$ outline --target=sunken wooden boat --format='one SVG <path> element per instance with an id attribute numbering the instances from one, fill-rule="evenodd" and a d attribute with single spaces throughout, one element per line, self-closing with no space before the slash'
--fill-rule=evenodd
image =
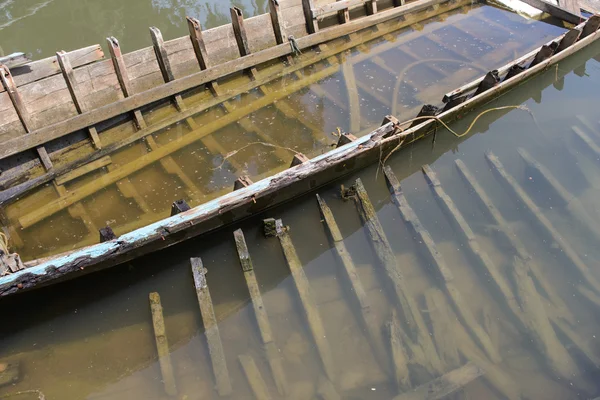
<path id="1" fill-rule="evenodd" d="M 105 61 L 99 45 L 11 69 L 3 67 L 0 111 L 4 117 L 0 129 L 0 195 L 2 224 L 10 246 L 21 254 L 4 254 L 0 282 L 1 297 L 119 264 L 213 230 L 313 190 L 356 169 L 384 159 L 389 153 L 433 132 L 440 122 L 449 123 L 597 40 L 600 15 L 586 19 L 550 3 L 528 1 L 571 27 L 554 39 L 504 64 L 485 56 L 494 65 L 486 69 L 477 66 L 482 60 L 462 60 L 475 66 L 468 71 L 478 77 L 438 99 L 405 105 L 401 116 L 396 96 L 391 102 L 371 89 L 370 95 L 393 111 L 376 125 L 362 118 L 358 90 L 370 91 L 354 77 L 355 65 L 368 59 L 397 77 L 393 91 L 397 97 L 402 77 L 408 69 L 426 64 L 414 59 L 406 65 L 390 67 L 380 56 L 386 49 L 397 47 L 397 38 L 438 40 L 435 23 L 424 25 L 420 23 L 433 17 L 439 21 L 464 16 L 471 1 L 418 0 L 413 2 L 355 1 L 320 2 L 271 0 L 270 13 L 245 20 L 239 8 L 231 8 L 232 24 L 203 32 L 198 20 L 188 18 L 189 36 L 165 42 L 157 28 L 151 28 L 153 47 L 122 55 L 117 39 L 107 39 L 111 57 Z M 339 119 L 347 121 L 347 129 L 339 129 L 335 140 L 296 103 L 290 101 L 290 94 L 305 90 L 336 103 L 335 92 L 317 83 L 341 70 L 349 101 Z M 271 106 L 288 120 L 301 125 L 311 138 L 301 151 L 294 140 L 275 141 L 253 115 Z M 108 191 L 113 190 L 139 215 L 134 220 L 100 223 L 90 215 L 96 196 L 109 196 L 101 208 L 109 213 L 115 198 Z M 159 165 L 165 175 L 178 177 L 176 186 L 158 188 L 160 198 L 168 200 L 169 208 L 158 210 L 146 200 L 146 190 L 158 190 L 144 173 L 152 165 Z M 258 171 L 236 162 L 234 155 L 251 147 L 267 147 L 277 160 Z M 76 228 L 82 231 L 76 241 L 30 258 L 27 246 L 45 249 L 46 244 L 37 240 L 45 229 L 50 238 Z M 191 160 L 192 169 L 208 171 L 209 177 L 234 177 L 228 189 L 217 188 L 205 196 L 188 168 Z M 248 134 L 242 139 L 225 131 L 232 123 Z M 360 51 L 364 43 L 376 40 L 379 46 Z M 413 29 L 398 36 L 391 34 L 409 26 Z M 465 77 L 464 69 L 456 68 L 453 73 Z M 70 219 L 71 225 L 60 224 L 60 218 Z M 436 67 L 443 74 L 446 65 Z M 266 153 L 257 153 L 259 161 Z"/>

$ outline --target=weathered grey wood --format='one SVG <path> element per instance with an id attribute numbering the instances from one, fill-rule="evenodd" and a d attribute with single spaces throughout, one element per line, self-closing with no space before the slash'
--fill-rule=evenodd
<path id="1" fill-rule="evenodd" d="M 302 4 L 305 18 L 306 22 L 307 32 L 310 34 L 318 33 L 319 29 L 317 17 L 314 12 L 313 0 L 302 0 Z"/>
<path id="2" fill-rule="evenodd" d="M 269 4 L 269 11 L 272 23 L 277 44 L 282 44 L 288 41 L 288 37 L 284 23 L 278 0 L 268 0 Z"/>
<path id="3" fill-rule="evenodd" d="M 531 6 L 549 14 L 557 18 L 573 24 L 579 24 L 581 21 L 581 17 L 575 14 L 570 11 L 563 8 L 550 3 L 543 0 L 521 0 L 525 3 Z"/>
<path id="4" fill-rule="evenodd" d="M 559 0 L 559 6 L 565 10 L 575 15 L 579 16 L 581 15 L 580 8 L 578 2 L 578 0 Z"/>
<path id="5" fill-rule="evenodd" d="M 364 224 L 367 235 L 380 264 L 389 278 L 388 283 L 394 298 L 402 313 L 409 336 L 419 344 L 424 352 L 431 372 L 439 373 L 443 371 L 442 365 L 417 304 L 411 296 L 394 253 L 361 180 L 357 179 L 356 183 L 350 190 L 360 216 Z"/>
<path id="6" fill-rule="evenodd" d="M 517 255 L 526 263 L 527 267 L 532 273 L 535 279 L 544 292 L 547 297 L 551 302 L 554 308 L 558 310 L 563 317 L 572 320 L 571 314 L 563 300 L 546 278 L 545 272 L 541 270 L 538 264 L 527 250 L 522 242 L 506 220 L 495 206 L 493 202 L 480 185 L 464 163 L 459 158 L 455 163 L 461 175 L 477 197 L 498 228 L 498 232 L 502 233 L 505 238 L 515 250 Z"/>
<path id="7" fill-rule="evenodd" d="M 398 318 L 396 310 L 392 308 L 391 317 L 389 324 L 389 332 L 391 355 L 394 372 L 394 377 L 398 392 L 408 391 L 411 387 L 411 381 L 410 372 L 408 368 L 408 358 L 402 342 L 402 327 Z"/>
<path id="8" fill-rule="evenodd" d="M 232 388 L 229 373 L 227 366 L 216 317 L 214 312 L 212 300 L 206 279 L 205 271 L 201 258 L 191 258 L 190 261 L 197 295 L 208 345 L 213 371 L 215 375 L 217 392 L 221 396 L 229 396 L 232 392 Z"/>
<path id="9" fill-rule="evenodd" d="M 0 57 L 0 65 L 4 65 L 10 69 L 18 67 L 32 62 L 32 61 L 27 54 L 21 52 L 18 52 L 3 56 Z"/>
<path id="10" fill-rule="evenodd" d="M 350 143 L 355 142 L 358 138 L 351 133 L 342 133 L 339 138 L 336 148 L 338 148 Z"/>
<path id="11" fill-rule="evenodd" d="M 595 223 L 593 218 L 589 215 L 577 197 L 571 194 L 554 176 L 549 169 L 540 163 L 523 148 L 519 148 L 518 152 L 527 165 L 537 171 L 543 179 L 552 189 L 555 192 L 562 204 L 575 220 L 592 234 L 597 241 L 600 241 L 600 227 Z"/>
<path id="12" fill-rule="evenodd" d="M 437 280 L 441 284 L 443 289 L 453 305 L 461 321 L 465 327 L 478 344 L 494 362 L 501 360 L 498 349 L 496 349 L 488 335 L 476 320 L 468 306 L 464 302 L 458 289 L 453 282 L 454 278 L 442 255 L 437 249 L 436 245 L 428 231 L 423 227 L 416 214 L 410 206 L 403 193 L 399 182 L 390 167 L 386 166 L 384 171 L 391 193 L 393 201 L 396 205 L 404 221 L 412 232 L 417 243 L 420 243 L 431 265 L 435 271 Z"/>
<path id="13" fill-rule="evenodd" d="M 202 31 L 202 27 L 200 21 L 194 18 L 190 17 L 186 17 L 188 25 L 188 29 L 190 34 L 190 39 L 192 43 L 195 53 L 197 59 L 201 70 L 205 70 L 209 67 L 208 56 L 205 43 L 203 37 Z"/>
<path id="14" fill-rule="evenodd" d="M 561 40 L 556 50 L 555 49 L 555 53 L 558 53 L 564 50 L 574 44 L 579 39 L 581 34 L 581 30 L 579 29 L 574 29 L 576 28 L 569 30 Z"/>
<path id="15" fill-rule="evenodd" d="M 326 376 L 333 382 L 336 382 L 336 368 L 331 351 L 323 323 L 308 280 L 303 270 L 302 266 L 288 232 L 288 228 L 283 225 L 282 221 L 279 218 L 276 222 L 276 232 L 284 254 L 286 262 L 291 272 L 307 322 L 325 371 Z"/>
<path id="16" fill-rule="evenodd" d="M 207 70 L 198 72 L 116 102 L 96 109 L 86 113 L 84 117 L 72 117 L 64 121 L 36 130 L 34 136 L 29 139 L 18 138 L 12 139 L 5 144 L 0 144 L 0 159 L 15 154 L 78 130 L 84 129 L 89 126 L 143 106 L 174 95 L 188 89 L 213 81 L 219 77 L 247 69 L 272 59 L 285 56 L 293 52 L 288 44 L 282 44 L 250 55 L 215 66 Z M 337 37 L 354 32 L 408 13 L 425 9 L 433 4 L 443 3 L 449 0 L 420 0 L 401 7 L 394 8 L 329 29 L 318 33 L 297 39 L 298 46 L 302 49 L 316 45 Z M 348 48 L 355 46 L 351 44 Z"/>
<path id="17" fill-rule="evenodd" d="M 185 200 L 181 199 L 172 203 L 171 210 L 171 216 L 181 214 L 179 213 L 185 212 L 190 210 L 191 208 L 187 203 Z"/>
<path id="18" fill-rule="evenodd" d="M 80 90 L 74 75 L 73 70 L 66 52 L 60 50 L 57 54 L 57 59 L 70 94 L 78 114 L 81 114 L 89 110 L 83 101 L 83 95 Z M 101 149 L 102 147 L 98 134 L 94 125 L 87 128 L 93 144 L 96 149 Z"/>
<path id="19" fill-rule="evenodd" d="M 159 294 L 155 292 L 149 294 L 150 304 L 156 343 L 162 377 L 166 393 L 170 396 L 176 396 L 177 392 L 174 375 L 173 367 L 171 362 L 170 353 L 163 314 L 163 311 Z"/>
<path id="20" fill-rule="evenodd" d="M 244 19 L 242 10 L 238 7 L 231 7 L 230 11 L 234 34 L 238 47 L 241 56 L 243 57 L 251 54 L 248 41 L 248 37 L 246 31 L 244 23 Z"/>
<path id="21" fill-rule="evenodd" d="M 448 373 L 426 384 L 420 386 L 406 393 L 395 397 L 394 400 L 439 400 L 444 399 L 459 390 L 460 390 L 477 378 L 485 374 L 485 371 L 474 363 L 467 363 L 467 364 Z"/>
<path id="22" fill-rule="evenodd" d="M 580 36 L 580 40 L 587 37 L 598 30 L 600 26 L 600 16 L 598 15 L 592 15 L 585 24 L 582 30 L 582 32 Z"/>
<path id="23" fill-rule="evenodd" d="M 486 277 L 490 277 L 501 297 L 515 318 L 523 327 L 538 350 L 547 361 L 548 366 L 558 377 L 566 379 L 578 379 L 580 374 L 577 367 L 557 338 L 555 333 L 550 324 L 541 301 L 524 263 L 520 258 L 515 257 L 510 273 L 513 277 L 512 281 L 515 285 L 516 296 L 497 266 L 479 244 L 474 233 L 452 200 L 445 192 L 435 174 L 428 165 L 423 167 L 423 171 L 436 197 L 454 222 L 470 250 L 487 272 Z"/>
<path id="24" fill-rule="evenodd" d="M 234 232 L 234 238 L 239 258 L 253 306 L 254 313 L 256 318 L 262 342 L 265 347 L 268 362 L 275 382 L 280 395 L 285 396 L 289 395 L 289 390 L 287 380 L 279 352 L 275 344 L 271 327 L 254 270 L 253 264 L 248 249 L 242 229 L 239 229 Z M 275 351 L 270 350 L 271 348 Z"/>
<path id="25" fill-rule="evenodd" d="M 342 267 L 344 274 L 348 281 L 351 294 L 359 306 L 360 314 L 360 318 L 375 356 L 382 367 L 385 368 L 389 365 L 387 354 L 382 342 L 380 326 L 377 322 L 369 300 L 354 263 L 344 243 L 344 239 L 331 210 L 323 198 L 317 194 L 317 200 L 320 210 L 325 228 L 329 236 L 333 243 L 338 261 Z"/>
<path id="26" fill-rule="evenodd" d="M 112 160 L 110 156 L 106 156 L 102 158 L 94 161 L 79 168 L 73 170 L 61 176 L 56 178 L 55 182 L 59 185 L 63 185 L 82 176 L 95 171 L 108 165 L 112 163 Z"/>
<path id="27" fill-rule="evenodd" d="M 443 294 L 439 289 L 432 288 L 425 291 L 425 302 L 433 332 L 432 333 L 438 352 L 443 361 L 450 367 L 455 367 L 460 364 L 460 359 L 455 336 L 454 337 L 453 326 L 449 319 L 450 313 L 446 300 Z"/>
<path id="28" fill-rule="evenodd" d="M 347 7 L 343 9 L 338 11 L 338 21 L 341 25 L 350 21 L 350 16 L 349 7 L 348 9 Z M 336 0 L 339 2 L 346 1 L 344 0 Z"/>
<path id="29" fill-rule="evenodd" d="M 32 126 L 30 119 L 30 116 L 24 103 L 10 71 L 6 66 L 0 64 L 0 81 L 2 82 L 2 86 L 7 92 L 24 129 L 26 133 L 30 133 Z M 44 146 L 39 146 L 36 150 L 44 167 L 48 171 L 54 167 Z"/>
<path id="30" fill-rule="evenodd" d="M 490 164 L 493 168 L 535 219 L 538 224 L 552 239 L 562 250 L 563 253 L 576 268 L 584 279 L 585 283 L 591 287 L 598 293 L 600 293 L 600 284 L 590 272 L 588 267 L 583 261 L 578 254 L 556 229 L 531 198 L 526 193 L 516 181 L 513 177 L 508 174 L 499 160 L 492 152 L 486 152 L 486 157 Z"/>
<path id="31" fill-rule="evenodd" d="M 326 15 L 344 10 L 361 6 L 366 6 L 368 15 L 371 15 L 377 12 L 376 0 L 338 0 L 339 1 L 324 4 L 320 6 L 312 8 L 312 14 L 314 18 L 320 18 Z M 375 5 L 373 8 L 373 3 Z"/>
<path id="32" fill-rule="evenodd" d="M 307 158 L 304 154 L 298 153 L 299 154 L 295 154 L 290 165 L 290 168 L 304 163 L 309 161 L 308 156 Z"/>
<path id="33" fill-rule="evenodd" d="M 35 61 L 22 66 L 12 68 L 16 85 L 20 87 L 39 80 L 62 73 L 55 57 L 49 57 L 44 59 Z M 75 68 L 89 64 L 102 59 L 104 54 L 100 45 L 94 45 L 68 52 L 67 55 L 74 69 Z M 4 89 L 0 88 L 0 94 Z"/>
<path id="34" fill-rule="evenodd" d="M 259 371 L 253 358 L 249 355 L 239 355 L 238 358 L 255 398 L 258 400 L 270 400 L 271 398 L 266 384 Z"/>

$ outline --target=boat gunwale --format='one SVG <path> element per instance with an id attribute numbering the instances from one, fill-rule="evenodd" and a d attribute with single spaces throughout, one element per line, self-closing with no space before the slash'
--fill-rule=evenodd
<path id="1" fill-rule="evenodd" d="M 20 292 L 57 279 L 65 279 L 67 275 L 82 271 L 86 268 L 102 269 L 119 264 L 135 257 L 168 247 L 192 237 L 208 233 L 227 224 L 222 223 L 199 232 L 195 232 L 189 237 L 178 238 L 173 236 L 179 232 L 190 233 L 192 227 L 211 221 L 226 212 L 236 210 L 245 205 L 255 203 L 276 192 L 303 182 L 319 173 L 328 172 L 349 160 L 360 157 L 377 156 L 383 146 L 392 146 L 410 135 L 426 135 L 434 128 L 435 120 L 430 120 L 403 131 L 398 131 L 398 126 L 393 122 L 389 122 L 357 140 L 318 156 L 302 164 L 295 166 L 236 191 L 232 192 L 186 211 L 125 234 L 117 239 L 80 249 L 52 258 L 48 258 L 40 264 L 0 278 L 0 297 Z M 597 30 L 559 53 L 481 93 L 440 114 L 438 118 L 447 123 L 453 120 L 461 113 L 491 100 L 597 40 L 600 36 L 600 30 Z M 304 192 L 312 191 L 334 179 L 333 178 L 314 186 Z M 276 204 L 268 201 L 262 211 Z M 584 21 L 575 28 L 582 29 L 588 21 Z M 344 174 L 336 171 L 338 178 Z M 559 40 L 565 35 L 560 35 L 555 40 Z"/>

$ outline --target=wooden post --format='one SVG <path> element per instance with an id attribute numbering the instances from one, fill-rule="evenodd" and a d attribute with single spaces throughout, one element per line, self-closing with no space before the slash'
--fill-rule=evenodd
<path id="1" fill-rule="evenodd" d="M 253 184 L 253 182 L 250 178 L 249 176 L 240 176 L 234 183 L 234 191 L 242 189 L 249 186 Z"/>
<path id="2" fill-rule="evenodd" d="M 288 41 L 288 37 L 285 28 L 283 24 L 283 19 L 280 8 L 278 0 L 269 0 L 269 10 L 272 23 L 277 44 L 282 44 Z"/>
<path id="3" fill-rule="evenodd" d="M 332 382 L 336 381 L 335 367 L 328 340 L 318 308 L 311 290 L 309 282 L 303 270 L 302 265 L 298 257 L 294 246 L 289 235 L 288 231 L 280 219 L 275 221 L 276 234 L 278 238 L 295 285 L 305 314 L 308 325 L 327 376 Z"/>
<path id="4" fill-rule="evenodd" d="M 191 40 L 195 53 L 198 62 L 201 70 L 206 70 L 209 66 L 208 56 L 206 48 L 202 33 L 202 27 L 200 21 L 194 18 L 190 17 L 186 17 L 187 22 Z"/>
<path id="5" fill-rule="evenodd" d="M 377 7 L 377 0 L 367 0 L 365 3 L 366 11 L 367 15 L 371 15 L 376 14 L 378 10 Z"/>
<path id="6" fill-rule="evenodd" d="M 585 283 L 589 285 L 598 293 L 600 293 L 600 284 L 595 277 L 591 274 L 587 265 L 582 260 L 579 255 L 563 237 L 543 214 L 532 199 L 526 193 L 520 186 L 513 177 L 508 174 L 499 160 L 492 152 L 486 152 L 486 158 L 490 164 L 497 173 L 535 219 L 540 227 L 544 230 L 561 249 L 563 253 L 576 268 L 584 279 Z"/>
<path id="7" fill-rule="evenodd" d="M 370 344 L 377 360 L 382 367 L 386 369 L 389 363 L 386 351 L 381 340 L 381 333 L 365 289 L 361 281 L 356 267 L 344 243 L 344 239 L 331 210 L 325 201 L 317 194 L 316 196 L 325 228 L 333 244 L 338 261 L 344 271 L 344 275 L 350 284 L 349 288 L 352 296 L 356 301 L 359 307 L 361 321 L 366 332 Z"/>
<path id="8" fill-rule="evenodd" d="M 210 356 L 216 381 L 216 387 L 220 396 L 229 396 L 232 392 L 232 388 L 228 370 L 219 331 L 218 325 L 214 311 L 211 296 L 208 288 L 203 264 L 201 258 L 191 258 L 190 260 L 199 304 L 206 336 L 208 344 Z"/>
<path id="9" fill-rule="evenodd" d="M 423 247 L 428 258 L 429 263 L 435 270 L 437 277 L 436 281 L 441 282 L 442 288 L 454 306 L 461 321 L 478 344 L 488 355 L 490 359 L 499 361 L 501 359 L 499 354 L 488 335 L 478 323 L 469 308 L 464 302 L 458 289 L 453 282 L 454 278 L 442 255 L 438 250 L 436 245 L 428 231 L 422 225 L 416 214 L 410 206 L 403 193 L 399 182 L 390 167 L 386 166 L 384 170 L 385 175 L 392 194 L 392 200 L 396 205 L 403 219 L 414 235 L 415 240 Z"/>
<path id="10" fill-rule="evenodd" d="M 75 78 L 73 69 L 67 54 L 65 51 L 60 51 L 56 53 L 57 55 L 57 59 L 59 64 L 68 89 L 78 114 L 81 114 L 87 111 L 83 97 L 78 84 Z M 93 126 L 87 128 L 93 144 L 96 149 L 101 149 L 102 147 L 98 134 L 95 127 Z"/>
<path id="11" fill-rule="evenodd" d="M 596 15 L 592 15 L 588 20 L 582 30 L 582 32 L 580 36 L 580 40 L 596 32 L 600 26 L 600 16 Z"/>
<path id="12" fill-rule="evenodd" d="M 240 228 L 234 232 L 234 238 L 239 258 L 253 306 L 254 312 L 262 341 L 265 347 L 267 359 L 275 382 L 280 395 L 287 396 L 289 393 L 288 385 L 279 351 L 274 341 L 271 327 L 261 294 L 243 232 Z"/>
<path id="13" fill-rule="evenodd" d="M 26 132 L 26 133 L 30 133 L 32 129 L 32 125 L 30 121 L 30 115 L 20 95 L 20 93 L 7 66 L 0 65 L 0 79 L 4 88 L 8 94 L 10 99 L 22 125 Z M 52 169 L 53 165 L 47 152 L 44 146 L 38 146 L 36 150 L 40 158 L 40 160 L 46 171 Z"/>
<path id="14" fill-rule="evenodd" d="M 236 40 L 240 54 L 243 57 L 248 55 L 252 52 L 250 52 L 247 34 L 244 24 L 244 20 L 243 13 L 241 9 L 237 7 L 231 7 L 230 11 L 232 22 L 233 29 Z"/>
<path id="15" fill-rule="evenodd" d="M 309 161 L 308 156 L 307 158 L 304 154 L 298 153 L 299 154 L 295 154 L 292 161 L 290 165 L 290 168 L 295 166 L 300 165 L 304 163 Z"/>
<path id="16" fill-rule="evenodd" d="M 155 292 L 149 294 L 150 303 L 155 337 L 162 377 L 166 393 L 170 396 L 176 396 L 177 392 L 174 375 L 173 368 L 171 361 L 168 343 L 161 302 L 159 294 Z"/>
<path id="17" fill-rule="evenodd" d="M 388 283 L 392 294 L 404 317 L 406 330 L 412 338 L 416 340 L 423 350 L 428 364 L 427 368 L 433 373 L 443 373 L 443 367 L 418 306 L 409 293 L 403 274 L 398 265 L 397 260 L 361 180 L 357 179 L 351 191 L 356 194 L 352 197 L 355 203 L 370 242 L 379 261 L 389 279 Z"/>
<path id="18" fill-rule="evenodd" d="M 172 203 L 171 212 L 171 216 L 173 216 L 189 210 L 192 208 L 187 204 L 186 200 L 181 199 Z"/>
<path id="19" fill-rule="evenodd" d="M 353 134 L 349 133 L 342 133 L 340 136 L 340 137 L 336 146 L 336 148 L 338 148 L 349 143 L 351 143 L 357 140 L 357 139 Z"/>
<path id="20" fill-rule="evenodd" d="M 125 98 L 132 96 L 133 92 L 127 70 L 123 57 L 119 42 L 115 37 L 108 37 L 107 42 L 109 51 L 118 80 L 123 94 Z M 145 129 L 147 125 L 140 110 L 138 109 L 133 112 L 135 122 L 138 129 Z"/>
<path id="21" fill-rule="evenodd" d="M 319 31 L 318 20 L 313 15 L 313 8 L 314 10 L 313 0 L 302 0 L 302 4 L 306 23 L 307 31 L 310 35 Z"/>
<path id="22" fill-rule="evenodd" d="M 340 24 L 344 24 L 349 22 L 350 20 L 349 7 L 348 9 L 347 7 L 343 9 L 338 11 L 338 20 Z M 341 1 L 345 1 L 343 0 L 337 0 L 338 2 Z"/>
<path id="23" fill-rule="evenodd" d="M 253 358 L 249 355 L 239 355 L 238 358 L 251 389 L 254 395 L 257 400 L 270 400 L 271 398 L 266 384 L 259 371 Z"/>
<path id="24" fill-rule="evenodd" d="M 109 226 L 106 226 L 106 227 L 99 230 L 100 241 L 101 243 L 116 239 L 117 239 L 117 236 Z"/>
<path id="25" fill-rule="evenodd" d="M 578 29 L 574 28 L 565 34 L 561 40 L 555 52 L 555 54 L 557 54 L 569 47 L 579 40 L 580 37 L 582 32 Z"/>

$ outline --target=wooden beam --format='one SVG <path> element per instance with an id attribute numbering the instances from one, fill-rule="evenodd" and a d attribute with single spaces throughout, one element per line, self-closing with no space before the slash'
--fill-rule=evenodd
<path id="1" fill-rule="evenodd" d="M 215 66 L 207 70 L 198 72 L 157 87 L 88 112 L 81 116 L 76 116 L 64 121 L 36 130 L 31 138 L 16 138 L 0 144 L 0 159 L 15 154 L 78 130 L 84 129 L 90 126 L 127 112 L 163 99 L 189 89 L 215 80 L 222 76 L 245 70 L 259 64 L 276 58 L 285 56 L 293 52 L 288 44 L 282 44 L 259 52 Z M 299 47 L 303 49 L 314 46 L 340 36 L 354 32 L 389 20 L 408 13 L 415 12 L 425 9 L 433 4 L 444 3 L 450 0 L 418 0 L 418 1 L 385 11 L 322 31 L 317 34 L 303 37 L 297 39 Z M 339 53 L 340 49 L 331 50 L 333 54 Z M 353 47 L 357 44 L 349 44 L 348 48 Z M 451 4 L 450 8 L 460 6 Z M 294 65 L 295 70 L 302 68 Z M 373 34 L 375 38 L 381 34 Z"/>
<path id="2" fill-rule="evenodd" d="M 191 40 L 197 60 L 199 64 L 201 70 L 205 70 L 210 67 L 209 61 L 205 43 L 203 37 L 202 31 L 202 27 L 200 21 L 194 18 L 190 17 L 186 17 Z"/>
<path id="3" fill-rule="evenodd" d="M 426 368 L 433 373 L 439 373 L 443 371 L 443 367 L 418 306 L 411 296 L 406 284 L 404 277 L 397 260 L 361 180 L 357 179 L 353 187 L 348 192 L 355 203 L 371 245 L 389 280 L 388 283 L 396 304 L 399 306 L 405 321 L 405 329 L 410 337 L 423 349 L 428 364 Z"/>
<path id="4" fill-rule="evenodd" d="M 251 389 L 254 395 L 257 400 L 270 400 L 271 398 L 266 384 L 259 371 L 253 358 L 249 355 L 239 355 L 238 358 Z"/>
<path id="5" fill-rule="evenodd" d="M 317 33 L 319 30 L 318 20 L 316 15 L 314 15 L 314 9 L 313 0 L 302 0 L 302 3 L 304 15 L 305 18 L 307 31 L 309 35 Z"/>
<path id="6" fill-rule="evenodd" d="M 57 54 L 57 59 L 72 100 L 74 104 L 78 114 L 82 114 L 88 111 L 87 107 L 83 99 L 83 95 L 75 78 L 73 70 L 66 52 L 60 50 Z M 101 149 L 102 147 L 96 128 L 93 125 L 87 128 L 93 144 L 96 149 Z"/>
<path id="7" fill-rule="evenodd" d="M 508 222 L 502 215 L 489 197 L 467 167 L 459 158 L 455 163 L 461 175 L 472 191 L 477 197 L 487 213 L 492 219 L 498 228 L 498 230 L 512 246 L 519 257 L 526 262 L 528 268 L 532 273 L 538 284 L 543 290 L 546 296 L 563 317 L 567 318 L 572 320 L 572 315 L 561 297 L 547 279 L 545 273 L 527 250 L 523 243 L 518 237 L 516 233 L 510 226 Z"/>
<path id="8" fill-rule="evenodd" d="M 269 4 L 269 11 L 277 44 L 282 44 L 288 42 L 288 37 L 284 23 L 284 20 L 280 9 L 279 0 L 268 0 Z"/>
<path id="9" fill-rule="evenodd" d="M 206 271 L 200 258 L 191 258 L 190 261 L 198 300 L 209 349 L 209 352 L 216 381 L 216 387 L 217 391 L 220 396 L 229 396 L 232 392 L 232 387 L 224 353 L 216 317 L 214 311 L 212 300 L 206 279 Z"/>
<path id="10" fill-rule="evenodd" d="M 234 34 L 238 47 L 241 56 L 243 57 L 251 54 L 247 34 L 244 23 L 244 19 L 242 10 L 238 7 L 231 7 L 230 10 L 231 17 Z"/>
<path id="11" fill-rule="evenodd" d="M 288 228 L 284 226 L 280 219 L 275 221 L 276 227 L 276 234 L 278 238 L 287 264 L 290 270 L 308 325 L 314 341 L 326 375 L 330 381 L 336 382 L 336 369 L 326 332 L 319 312 L 319 308 L 315 300 L 309 283 L 288 232 Z"/>
<path id="12" fill-rule="evenodd" d="M 348 23 L 350 20 L 350 15 L 349 8 L 345 8 L 338 11 L 338 22 L 341 24 Z M 346 0 L 337 0 L 339 2 L 344 1 Z"/>
<path id="13" fill-rule="evenodd" d="M 450 319 L 450 309 L 443 293 L 438 288 L 430 288 L 425 292 L 424 296 L 430 323 L 432 327 L 432 335 L 441 358 L 450 367 L 454 367 L 458 366 L 460 362 L 460 358 L 452 323 Z"/>
<path id="14" fill-rule="evenodd" d="M 563 8 L 542 0 L 521 0 L 525 3 L 533 7 L 549 14 L 559 19 L 567 22 L 573 24 L 579 24 L 583 18 L 579 15 L 574 14 L 570 11 Z"/>
<path id="15" fill-rule="evenodd" d="M 578 254 L 556 229 L 547 217 L 545 217 L 534 201 L 530 198 L 513 177 L 509 175 L 500 161 L 492 152 L 486 152 L 486 157 L 493 169 L 511 191 L 520 201 L 534 218 L 537 223 L 553 240 L 562 250 L 562 252 L 576 268 L 583 278 L 585 283 L 589 285 L 598 293 L 600 293 L 600 284 L 590 272 L 588 266 L 583 261 Z"/>
<path id="16" fill-rule="evenodd" d="M 55 181 L 57 185 L 63 185 L 73 180 L 111 164 L 112 160 L 110 156 L 106 156 L 102 158 L 97 160 L 96 160 L 77 169 L 71 171 L 59 177 L 57 177 Z"/>
<path id="17" fill-rule="evenodd" d="M 388 365 L 388 357 L 382 341 L 380 329 L 370 302 L 365 289 L 360 279 L 359 274 L 350 254 L 344 243 L 344 239 L 331 210 L 323 198 L 317 194 L 317 200 L 320 210 L 324 226 L 329 235 L 334 247 L 338 262 L 341 265 L 344 275 L 349 283 L 349 291 L 355 300 L 360 312 L 359 316 L 367 335 L 368 340 L 375 356 L 382 368 L 386 369 Z"/>
<path id="18" fill-rule="evenodd" d="M 171 362 L 170 353 L 163 314 L 163 311 L 159 294 L 155 292 L 149 294 L 150 303 L 155 337 L 159 360 L 162 378 L 166 393 L 170 396 L 176 396 L 177 392 L 174 375 L 173 367 Z"/>
<path id="19" fill-rule="evenodd" d="M 454 277 L 451 271 L 448 267 L 442 255 L 438 250 L 431 236 L 421 223 L 416 214 L 410 206 L 403 193 L 402 189 L 398 180 L 390 167 L 386 165 L 384 172 L 391 194 L 393 202 L 397 207 L 404 221 L 408 226 L 411 231 L 416 242 L 424 249 L 430 265 L 434 269 L 436 274 L 435 281 L 440 283 L 443 289 L 453 305 L 461 321 L 470 334 L 482 349 L 484 350 L 491 360 L 499 362 L 501 358 L 498 351 L 485 331 L 479 324 L 473 315 L 470 309 L 465 303 L 458 289 L 453 283 Z"/>
<path id="20" fill-rule="evenodd" d="M 357 134 L 360 130 L 361 113 L 360 102 L 356 81 L 356 77 L 354 73 L 353 65 L 348 62 L 342 62 L 342 72 L 346 88 L 348 98 L 350 123 L 350 131 Z"/>
<path id="21" fill-rule="evenodd" d="M 418 387 L 404 394 L 394 397 L 394 400 L 410 400 L 414 399 L 433 400 L 440 400 L 460 390 L 477 378 L 485 374 L 485 371 L 474 363 L 467 363 L 467 364 L 448 373 L 432 381 Z"/>
<path id="22" fill-rule="evenodd" d="M 26 133 L 30 133 L 32 130 L 32 125 L 29 113 L 24 103 L 10 71 L 5 65 L 0 65 L 0 79 L 2 83 L 2 87 L 6 90 L 12 103 L 16 113 Z M 42 164 L 47 171 L 52 169 L 53 165 L 44 146 L 38 146 L 36 150 Z"/>
<path id="23" fill-rule="evenodd" d="M 265 347 L 267 359 L 277 388 L 280 395 L 285 396 L 289 395 L 289 390 L 279 351 L 274 341 L 273 335 L 266 308 L 265 307 L 255 273 L 253 264 L 248 249 L 242 229 L 239 229 L 234 232 L 234 238 L 239 258 L 253 306 L 254 313 L 256 318 L 262 342 Z"/>

